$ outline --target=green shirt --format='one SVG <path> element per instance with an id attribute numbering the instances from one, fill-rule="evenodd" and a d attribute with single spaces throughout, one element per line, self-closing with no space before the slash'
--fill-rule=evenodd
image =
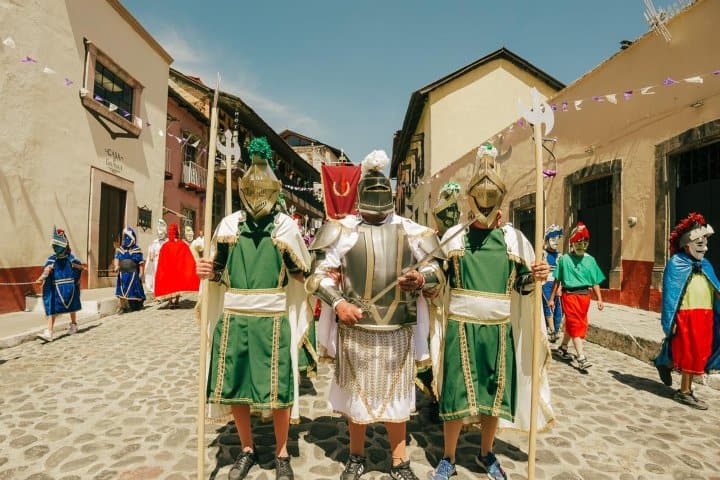
<path id="1" fill-rule="evenodd" d="M 554 275 L 556 280 L 560 282 L 563 288 L 568 289 L 572 289 L 589 288 L 599 284 L 605 280 L 605 276 L 600 270 L 594 257 L 586 253 L 582 257 L 571 253 L 560 256 Z"/>

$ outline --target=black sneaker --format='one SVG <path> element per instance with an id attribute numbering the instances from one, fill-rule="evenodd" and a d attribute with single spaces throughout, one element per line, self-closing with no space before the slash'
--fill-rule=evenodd
<path id="1" fill-rule="evenodd" d="M 276 476 L 276 480 L 294 480 L 294 474 L 290 462 L 290 457 L 281 457 L 277 456 L 275 462 Z"/>
<path id="2" fill-rule="evenodd" d="M 390 473 L 390 477 L 395 480 L 420 480 L 414 473 L 411 469 L 409 460 L 392 467 Z"/>
<path id="3" fill-rule="evenodd" d="M 666 365 L 662 365 L 654 364 L 657 370 L 660 378 L 663 383 L 667 386 L 672 386 L 672 374 L 671 376 L 672 369 Z"/>
<path id="4" fill-rule="evenodd" d="M 246 478 L 251 467 L 257 463 L 258 461 L 257 455 L 255 451 L 242 451 L 239 455 L 229 472 L 228 476 L 228 480 L 242 480 Z"/>
<path id="5" fill-rule="evenodd" d="M 354 455 L 350 455 L 350 456 L 343 472 L 341 475 L 340 480 L 359 480 L 365 471 L 365 457 L 358 456 Z"/>
<path id="6" fill-rule="evenodd" d="M 583 356 L 584 357 L 578 357 L 577 360 L 577 367 L 582 370 L 587 370 L 590 366 L 591 368 L 592 364 L 587 358 Z"/>
<path id="7" fill-rule="evenodd" d="M 573 359 L 573 355 L 569 352 L 569 350 L 567 346 L 563 347 L 564 346 L 561 346 L 556 349 L 555 348 L 555 353 L 559 359 L 560 359 L 564 361 L 570 361 Z"/>
<path id="8" fill-rule="evenodd" d="M 674 396 L 674 400 L 678 402 L 699 410 L 707 410 L 709 405 L 705 402 L 697 398 L 692 390 L 688 393 L 684 393 L 678 390 Z"/>

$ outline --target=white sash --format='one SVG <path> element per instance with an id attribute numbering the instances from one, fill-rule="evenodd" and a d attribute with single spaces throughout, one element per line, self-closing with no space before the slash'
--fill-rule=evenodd
<path id="1" fill-rule="evenodd" d="M 250 316 L 268 316 L 283 315 L 287 313 L 286 296 L 284 289 L 250 290 L 230 289 L 224 293 L 224 311 L 227 313 Z"/>
<path id="2" fill-rule="evenodd" d="M 495 294 L 459 289 L 451 289 L 450 293 L 449 312 L 449 317 L 472 323 L 489 324 L 498 324 L 505 323 L 510 321 L 510 296 L 505 294 Z"/>

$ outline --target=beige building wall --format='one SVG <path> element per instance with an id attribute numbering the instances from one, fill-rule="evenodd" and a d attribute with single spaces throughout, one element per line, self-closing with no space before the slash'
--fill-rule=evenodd
<path id="1" fill-rule="evenodd" d="M 428 149 L 426 168 L 431 176 L 457 159 L 470 149 L 479 145 L 519 116 L 518 99 L 522 98 L 527 105 L 529 101 L 529 88 L 533 86 L 539 90 L 543 99 L 553 95 L 555 90 L 507 60 L 500 59 L 481 66 L 470 72 L 430 92 L 428 102 L 432 127 L 432 147 Z"/>
<path id="2" fill-rule="evenodd" d="M 0 235 L 0 269 L 5 270 L 40 266 L 51 252 L 49 242 L 53 224 L 66 229 L 74 254 L 90 266 L 88 281 L 90 287 L 112 284 L 114 279 L 97 280 L 96 271 L 100 181 L 128 190 L 124 221 L 138 230 L 140 246 L 145 250 L 153 237 L 152 232 L 137 228 L 137 206 L 146 206 L 152 210 L 153 222 L 161 216 L 165 141 L 157 132 L 165 128 L 168 70 L 171 58 L 116 0 L 93 0 L 53 1 L 30 0 L 5 4 L 0 11 L 0 31 L 14 38 L 16 49 L 0 45 L 0 126 L 0 180 L 1 186 L 0 209 L 7 212 L 5 226 L 12 235 Z M 94 112 L 108 108 L 88 98 L 83 102 L 80 87 L 92 89 L 94 64 L 86 66 L 86 40 L 110 58 L 137 82 L 134 112 L 138 118 L 151 123 L 151 128 L 132 117 L 130 126 L 139 136 L 132 135 Z M 18 60 L 27 55 L 39 60 L 37 64 L 23 64 Z M 70 86 L 64 86 L 64 76 L 75 82 Z M 45 66 L 51 68 L 56 74 L 42 73 Z"/>
<path id="3" fill-rule="evenodd" d="M 557 91 L 553 88 L 508 60 L 500 58 L 486 63 L 430 91 L 429 96 L 413 136 L 423 139 L 411 144 L 410 148 L 422 148 L 424 157 L 425 174 L 405 203 L 412 205 L 413 219 L 433 227 L 432 212 L 433 203 L 437 200 L 437 189 L 431 187 L 431 178 L 455 162 L 471 149 L 476 148 L 505 126 L 519 117 L 518 99 L 523 98 L 526 104 L 530 103 L 529 87 L 537 87 L 543 100 Z M 416 169 L 411 161 L 405 160 L 406 176 L 398 171 L 398 184 Z"/>

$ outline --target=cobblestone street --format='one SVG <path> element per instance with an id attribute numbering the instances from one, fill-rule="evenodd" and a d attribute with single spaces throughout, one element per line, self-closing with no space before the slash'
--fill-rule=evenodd
<path id="1" fill-rule="evenodd" d="M 35 340 L 0 352 L 0 479 L 194 479 L 196 442 L 195 425 L 198 339 L 190 301 L 184 301 L 180 310 L 151 309 L 82 324 L 78 335 L 62 336 L 48 345 Z M 672 401 L 672 390 L 659 382 L 654 367 L 618 353 L 589 344 L 588 356 L 595 364 L 586 375 L 565 364 L 554 361 L 550 372 L 557 426 L 539 436 L 536 477 L 548 479 L 720 479 L 720 392 L 698 384 L 696 393 L 711 405 L 707 412 L 694 411 Z M 348 436 L 344 421 L 330 415 L 325 402 L 331 370 L 326 364 L 312 382 L 304 380 L 301 401 L 302 423 L 291 428 L 291 453 L 298 480 L 337 479 L 347 456 Z M 427 402 L 420 402 L 419 414 L 409 423 L 409 450 L 415 472 L 423 479 L 442 453 L 442 426 L 431 421 Z M 240 445 L 233 425 L 217 428 L 207 425 L 207 475 L 224 480 Z M 495 448 L 511 479 L 526 478 L 527 438 L 519 433 L 502 432 Z M 381 424 L 368 428 L 367 451 L 371 470 L 363 478 L 369 480 L 389 479 L 388 441 Z M 273 447 L 272 424 L 258 421 L 255 431 L 262 467 L 253 469 L 250 479 L 273 480 L 271 466 Z M 473 461 L 479 444 L 479 432 L 470 431 L 462 435 L 459 450 L 460 478 L 480 478 Z"/>

